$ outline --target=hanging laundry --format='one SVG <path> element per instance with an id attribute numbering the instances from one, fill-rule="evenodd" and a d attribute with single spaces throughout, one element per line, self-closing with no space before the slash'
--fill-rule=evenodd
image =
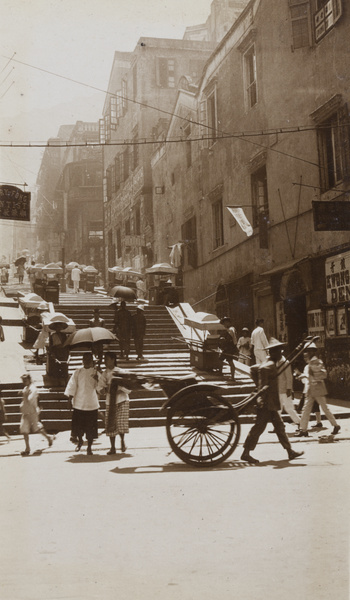
<path id="1" fill-rule="evenodd" d="M 182 249 L 183 243 L 176 243 L 175 245 L 171 246 L 171 251 L 169 256 L 170 258 L 170 263 L 173 267 L 177 267 L 176 268 L 181 266 L 182 256 Z"/>

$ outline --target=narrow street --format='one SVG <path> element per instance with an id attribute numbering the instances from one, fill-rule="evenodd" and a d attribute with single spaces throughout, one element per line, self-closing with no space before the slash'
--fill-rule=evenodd
<path id="1" fill-rule="evenodd" d="M 80 599 L 115 598 L 141 600 L 208 600 L 212 598 L 251 600 L 309 598 L 344 600 L 348 598 L 348 571 L 349 423 L 343 419 L 341 434 L 335 443 L 317 444 L 317 434 L 306 440 L 292 443 L 296 449 L 305 451 L 305 456 L 293 462 L 287 462 L 283 449 L 267 430 L 254 453 L 262 462 L 256 467 L 239 460 L 241 447 L 237 448 L 231 459 L 214 469 L 195 470 L 170 454 L 164 428 L 133 429 L 128 437 L 126 455 L 106 456 L 108 443 L 103 434 L 94 446 L 94 456 L 87 457 L 85 451 L 75 454 L 67 432 L 59 433 L 50 451 L 40 436 L 31 436 L 33 455 L 23 459 L 19 454 L 24 444 L 20 436 L 0 445 L 2 488 L 0 507 L 1 546 L 0 557 L 3 600 Z M 249 426 L 244 424 L 241 442 L 245 439 Z"/>

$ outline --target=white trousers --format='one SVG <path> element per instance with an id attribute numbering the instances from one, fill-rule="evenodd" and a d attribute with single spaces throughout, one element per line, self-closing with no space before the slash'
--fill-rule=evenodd
<path id="1" fill-rule="evenodd" d="M 328 408 L 326 402 L 326 398 L 321 396 L 315 397 L 307 395 L 306 400 L 303 409 L 300 424 L 300 428 L 302 431 L 306 431 L 308 427 L 309 420 L 313 405 L 314 401 L 318 403 L 322 409 L 326 417 L 333 426 L 334 427 L 338 424 L 334 416 Z"/>
<path id="2" fill-rule="evenodd" d="M 294 407 L 293 400 L 291 396 L 287 396 L 287 394 L 285 393 L 281 393 L 279 394 L 281 407 L 282 411 L 284 409 L 296 425 L 300 425 L 301 420 Z"/>
<path id="3" fill-rule="evenodd" d="M 73 280 L 73 289 L 74 293 L 78 293 L 79 291 L 79 281 Z"/>
<path id="4" fill-rule="evenodd" d="M 256 364 L 262 364 L 267 358 L 267 350 L 263 349 L 254 349 L 254 353 L 256 360 Z"/>

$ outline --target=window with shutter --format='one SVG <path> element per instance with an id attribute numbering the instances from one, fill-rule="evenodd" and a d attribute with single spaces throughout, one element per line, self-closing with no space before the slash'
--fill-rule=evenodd
<path id="1" fill-rule="evenodd" d="M 175 60 L 162 57 L 158 57 L 156 65 L 156 74 L 157 86 L 165 88 L 175 88 Z"/>
<path id="2" fill-rule="evenodd" d="M 111 96 L 110 101 L 110 126 L 111 130 L 116 130 L 118 122 L 117 107 L 118 98 L 114 96 Z"/>
<path id="3" fill-rule="evenodd" d="M 217 136 L 217 111 L 216 90 L 216 86 L 213 91 L 208 95 L 207 100 L 207 120 L 209 140 L 209 148 L 215 143 Z"/>
<path id="4" fill-rule="evenodd" d="M 199 102 L 199 120 L 201 124 L 201 135 L 202 139 L 200 143 L 200 148 L 204 148 L 208 146 L 208 142 L 207 113 L 207 100 L 206 98 Z"/>
<path id="5" fill-rule="evenodd" d="M 118 119 L 120 119 L 123 115 L 123 99 L 119 90 L 117 93 L 118 94 L 116 97 L 116 114 Z"/>
<path id="6" fill-rule="evenodd" d="M 309 1 L 301 0 L 289 0 L 291 18 L 293 49 L 299 49 L 297 48 L 307 47 L 311 45 L 310 16 L 310 5 Z"/>
<path id="7" fill-rule="evenodd" d="M 260 248 L 268 248 L 268 236 L 269 214 L 268 189 L 267 184 L 267 177 L 266 166 L 264 165 L 254 172 L 251 176 L 252 203 L 253 211 L 253 227 L 258 227 L 259 229 Z"/>
<path id="8" fill-rule="evenodd" d="M 350 174 L 350 123 L 349 112 L 347 104 L 343 104 L 337 110 L 327 117 L 323 122 L 318 124 L 317 136 L 318 140 L 320 171 L 320 180 L 322 192 L 334 187 L 343 181 L 349 180 Z"/>
<path id="9" fill-rule="evenodd" d="M 101 144 L 104 144 L 106 140 L 105 124 L 105 120 L 106 119 L 102 118 L 100 119 L 99 120 L 99 140 Z"/>
<path id="10" fill-rule="evenodd" d="M 244 66 L 245 86 L 246 104 L 248 109 L 249 109 L 256 105 L 258 96 L 257 95 L 257 80 L 256 59 L 255 44 L 253 44 L 247 51 L 244 55 Z"/>
<path id="11" fill-rule="evenodd" d="M 331 30 L 342 15 L 343 7 L 342 0 L 315 0 L 316 9 L 314 15 L 314 35 L 316 43 L 322 40 L 325 35 Z"/>

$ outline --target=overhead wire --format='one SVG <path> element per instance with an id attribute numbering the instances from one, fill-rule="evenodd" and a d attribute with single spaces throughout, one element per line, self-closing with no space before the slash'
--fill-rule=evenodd
<path id="1" fill-rule="evenodd" d="M 42 142 L 44 143 L 32 142 L 6 142 L 0 141 L 0 147 L 5 148 L 22 148 L 77 147 L 94 146 L 98 147 L 153 144 L 186 143 L 189 141 L 200 141 L 224 139 L 228 138 L 239 139 L 256 146 L 319 168 L 319 164 L 272 147 L 262 144 L 247 138 L 254 137 L 261 137 L 279 134 L 298 133 L 308 131 L 316 131 L 320 127 L 306 126 L 294 126 L 286 128 L 277 128 L 266 130 L 251 132 L 240 132 L 230 133 L 221 131 L 207 124 L 196 121 L 191 117 L 185 117 L 170 111 L 165 110 L 123 95 L 119 93 L 115 93 L 86 83 L 25 62 L 14 58 L 16 52 L 11 58 L 3 56 L 9 60 L 6 66 L 12 61 L 21 64 L 25 66 L 94 90 L 133 103 L 182 120 L 206 129 L 214 131 L 216 135 L 210 136 L 201 136 L 197 138 L 185 138 L 181 137 L 174 139 L 167 138 L 163 141 L 152 139 L 145 139 L 141 141 L 130 140 L 116 141 L 110 141 L 107 143 L 96 142 L 74 143 L 67 141 L 57 143 Z"/>

